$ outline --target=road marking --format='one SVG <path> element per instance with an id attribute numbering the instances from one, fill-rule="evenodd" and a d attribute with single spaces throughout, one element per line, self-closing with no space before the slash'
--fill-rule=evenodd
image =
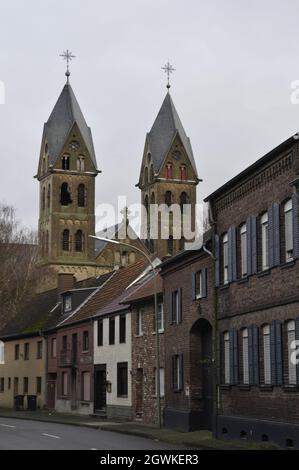
<path id="1" fill-rule="evenodd" d="M 44 433 L 41 435 L 48 437 L 57 439 L 61 439 L 61 437 L 45 433 Z"/>
<path id="2" fill-rule="evenodd" d="M 2 424 L 0 422 L 0 426 L 8 428 L 15 428 L 17 427 L 12 425 Z"/>
<path id="3" fill-rule="evenodd" d="M 89 450 L 96 451 L 99 449 L 93 448 L 92 448 Z"/>

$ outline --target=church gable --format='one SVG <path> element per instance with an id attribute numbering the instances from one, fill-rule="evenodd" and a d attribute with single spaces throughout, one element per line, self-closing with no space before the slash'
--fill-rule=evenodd
<path id="1" fill-rule="evenodd" d="M 197 176 L 190 160 L 187 152 L 178 133 L 177 133 L 171 145 L 169 150 L 166 155 L 163 163 L 161 166 L 158 176 L 163 179 L 181 180 L 197 181 Z"/>

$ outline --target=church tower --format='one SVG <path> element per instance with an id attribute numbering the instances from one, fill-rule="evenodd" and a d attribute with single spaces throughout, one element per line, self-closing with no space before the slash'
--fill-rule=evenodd
<path id="1" fill-rule="evenodd" d="M 67 81 L 49 118 L 44 127 L 37 176 L 40 186 L 39 239 L 39 265 L 51 267 L 57 272 L 73 273 L 77 279 L 82 279 L 95 274 L 95 259 L 94 242 L 88 235 L 95 235 L 95 178 L 98 173 L 96 159 L 91 131 L 87 125 L 69 81 L 69 73 L 67 73 Z"/>
<path id="2" fill-rule="evenodd" d="M 170 86 L 168 82 L 168 91 L 152 127 L 146 138 L 138 186 L 141 191 L 141 201 L 147 212 L 147 218 L 143 217 L 143 226 L 142 231 L 145 242 L 151 252 L 160 258 L 175 254 L 183 249 L 186 241 L 181 227 L 185 216 L 185 211 L 190 211 L 189 225 L 193 232 L 195 228 L 196 187 L 199 181 L 196 166 L 190 141 L 186 134 L 169 92 Z M 161 236 L 161 213 L 154 215 L 155 221 L 149 209 L 155 205 L 163 205 L 170 209 L 169 216 L 169 235 L 166 239 Z M 179 231 L 172 222 L 173 213 L 170 208 L 175 203 L 180 211 Z M 159 226 L 158 238 L 152 239 L 149 228 L 155 224 Z"/>

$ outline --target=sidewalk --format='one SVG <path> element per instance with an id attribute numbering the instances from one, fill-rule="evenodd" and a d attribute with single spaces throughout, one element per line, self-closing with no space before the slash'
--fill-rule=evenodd
<path id="1" fill-rule="evenodd" d="M 274 444 L 270 443 L 258 443 L 243 441 L 215 440 L 210 431 L 197 431 L 186 433 L 168 429 L 159 429 L 139 423 L 133 422 L 108 422 L 107 420 L 96 417 L 69 414 L 65 414 L 40 410 L 34 411 L 17 411 L 6 409 L 0 409 L 0 418 L 8 418 L 32 420 L 38 421 L 87 427 L 100 430 L 108 431 L 137 436 L 168 443 L 175 444 L 179 446 L 183 445 L 190 448 L 194 448 L 202 450 L 273 450 L 279 448 Z"/>

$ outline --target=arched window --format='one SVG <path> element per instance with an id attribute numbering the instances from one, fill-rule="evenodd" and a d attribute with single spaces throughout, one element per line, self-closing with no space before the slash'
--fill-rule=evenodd
<path id="1" fill-rule="evenodd" d="M 49 250 L 49 233 L 47 229 L 46 234 L 45 249 L 46 254 L 48 254 Z"/>
<path id="2" fill-rule="evenodd" d="M 144 173 L 144 184 L 147 184 L 148 182 L 148 169 L 146 166 Z"/>
<path id="3" fill-rule="evenodd" d="M 43 187 L 42 194 L 42 209 L 45 210 L 46 202 L 46 189 L 47 188 Z"/>
<path id="4" fill-rule="evenodd" d="M 123 266 L 126 266 L 128 263 L 128 253 L 127 251 L 123 251 L 121 255 L 121 262 Z"/>
<path id="5" fill-rule="evenodd" d="M 70 159 L 69 154 L 68 156 L 67 154 L 62 156 L 62 169 L 65 170 L 69 170 L 70 168 Z"/>
<path id="6" fill-rule="evenodd" d="M 129 253 L 129 264 L 131 264 L 135 263 L 136 259 L 136 256 L 134 252 L 130 252 L 132 253 Z"/>
<path id="7" fill-rule="evenodd" d="M 151 165 L 150 170 L 150 181 L 153 182 L 154 180 L 154 172 L 153 165 Z"/>
<path id="8" fill-rule="evenodd" d="M 81 172 L 84 172 L 85 170 L 85 161 L 84 156 L 79 156 L 77 160 L 77 170 Z"/>
<path id="9" fill-rule="evenodd" d="M 50 201 L 51 191 L 51 187 L 49 183 L 48 187 L 47 198 L 47 206 L 49 210 L 50 208 Z"/>
<path id="10" fill-rule="evenodd" d="M 172 195 L 171 191 L 166 191 L 165 196 L 165 203 L 168 207 L 169 206 L 172 204 Z"/>
<path id="11" fill-rule="evenodd" d="M 168 240 L 167 243 L 167 251 L 169 255 L 173 255 L 173 237 L 174 236 L 170 235 Z"/>
<path id="12" fill-rule="evenodd" d="M 168 179 L 172 179 L 173 177 L 173 167 L 172 163 L 167 163 L 166 166 L 166 178 Z"/>
<path id="13" fill-rule="evenodd" d="M 187 194 L 186 192 L 182 192 L 180 196 L 180 204 L 181 212 L 182 214 L 186 212 L 186 209 L 185 205 L 186 206 L 188 202 Z"/>
<path id="14" fill-rule="evenodd" d="M 187 169 L 186 165 L 181 165 L 180 168 L 180 179 L 182 180 L 186 180 L 187 178 Z"/>
<path id="15" fill-rule="evenodd" d="M 68 229 L 66 229 L 63 231 L 62 238 L 62 250 L 65 251 L 69 251 L 70 247 L 70 233 Z"/>
<path id="16" fill-rule="evenodd" d="M 41 234 L 41 251 L 42 257 L 44 256 L 45 252 L 45 235 L 43 231 Z"/>
<path id="17" fill-rule="evenodd" d="M 72 203 L 71 197 L 68 184 L 66 183 L 62 183 L 61 188 L 61 197 L 60 199 L 61 205 L 66 206 Z"/>
<path id="18" fill-rule="evenodd" d="M 79 184 L 78 189 L 78 207 L 85 207 L 85 193 L 86 193 L 85 189 L 85 185 L 83 184 Z"/>
<path id="19" fill-rule="evenodd" d="M 75 251 L 78 252 L 82 252 L 84 247 L 84 236 L 82 231 L 80 230 L 78 230 L 75 235 Z"/>

